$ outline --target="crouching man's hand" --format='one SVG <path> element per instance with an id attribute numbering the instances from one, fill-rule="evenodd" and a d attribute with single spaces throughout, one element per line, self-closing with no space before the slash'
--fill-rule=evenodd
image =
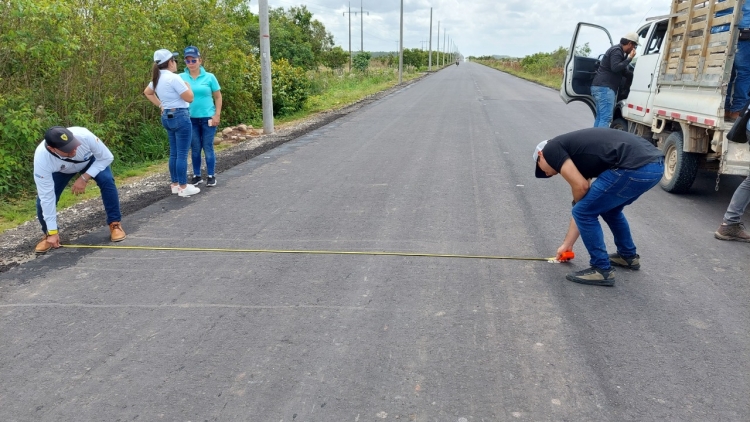
<path id="1" fill-rule="evenodd" d="M 83 174 L 75 181 L 71 188 L 71 190 L 74 195 L 77 195 L 85 193 L 85 191 L 88 180 L 90 180 L 90 176 Z"/>
<path id="2" fill-rule="evenodd" d="M 47 243 L 48 243 L 54 248 L 59 248 L 60 246 L 59 235 L 57 234 L 53 234 L 55 235 L 49 235 L 46 239 Z"/>

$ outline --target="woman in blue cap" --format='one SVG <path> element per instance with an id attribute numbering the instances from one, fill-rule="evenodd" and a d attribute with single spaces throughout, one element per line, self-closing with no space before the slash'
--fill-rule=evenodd
<path id="1" fill-rule="evenodd" d="M 192 141 L 191 145 L 193 172 L 191 183 L 195 185 L 202 183 L 201 170 L 201 150 L 205 156 L 207 176 L 206 186 L 212 187 L 216 185 L 215 171 L 216 159 L 213 146 L 214 138 L 220 119 L 222 104 L 222 97 L 218 81 L 214 74 L 208 72 L 202 67 L 203 62 L 198 48 L 194 46 L 187 46 L 184 51 L 186 70 L 179 76 L 192 87 L 194 94 L 194 99 L 190 106 L 190 119 L 192 126 Z"/>
<path id="2" fill-rule="evenodd" d="M 195 97 L 190 86 L 174 73 L 177 69 L 175 58 L 178 54 L 166 49 L 159 49 L 154 54 L 154 63 L 152 69 L 152 80 L 144 91 L 144 95 L 155 105 L 161 108 L 161 123 L 167 131 L 170 147 L 169 168 L 171 180 L 171 191 L 182 197 L 187 197 L 200 192 L 199 188 L 187 183 L 187 155 L 191 140 L 191 127 L 189 111 L 189 106 Z"/>

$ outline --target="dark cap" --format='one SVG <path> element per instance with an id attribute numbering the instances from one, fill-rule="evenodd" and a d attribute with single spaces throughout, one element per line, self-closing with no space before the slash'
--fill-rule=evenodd
<path id="1" fill-rule="evenodd" d="M 192 57 L 199 58 L 201 57 L 198 48 L 194 46 L 189 46 L 184 49 L 183 56 L 186 57 Z"/>
<path id="2" fill-rule="evenodd" d="M 67 153 L 73 150 L 82 143 L 75 137 L 71 131 L 64 127 L 59 126 L 55 126 L 48 129 L 45 134 L 44 137 L 46 144 L 51 147 Z"/>

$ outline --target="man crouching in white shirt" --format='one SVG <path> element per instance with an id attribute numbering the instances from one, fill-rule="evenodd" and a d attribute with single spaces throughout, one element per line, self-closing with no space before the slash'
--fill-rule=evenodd
<path id="1" fill-rule="evenodd" d="M 127 238 L 122 228 L 120 206 L 118 193 L 110 167 L 114 157 L 108 148 L 88 129 L 81 127 L 66 128 L 56 125 L 46 131 L 43 142 L 36 148 L 34 158 L 34 176 L 38 195 L 36 204 L 37 214 L 44 236 L 35 249 L 36 253 L 43 254 L 51 249 L 60 247 L 56 207 L 62 193 L 74 175 L 81 174 L 71 187 L 72 193 L 76 195 L 84 193 L 88 182 L 93 178 L 99 187 L 111 235 L 111 241 L 117 242 Z"/>

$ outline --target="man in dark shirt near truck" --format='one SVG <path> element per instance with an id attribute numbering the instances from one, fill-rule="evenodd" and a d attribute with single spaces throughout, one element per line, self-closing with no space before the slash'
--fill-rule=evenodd
<path id="1" fill-rule="evenodd" d="M 618 44 L 609 48 L 602 58 L 599 66 L 592 82 L 591 94 L 595 102 L 596 112 L 594 127 L 609 127 L 612 120 L 618 90 L 622 82 L 622 78 L 633 74 L 628 66 L 634 57 L 638 43 L 638 35 L 632 32 L 625 35 Z"/>
<path id="2" fill-rule="evenodd" d="M 628 222 L 623 213 L 624 208 L 658 183 L 662 176 L 664 168 L 662 152 L 645 139 L 627 132 L 606 128 L 589 128 L 561 135 L 537 145 L 534 154 L 536 178 L 547 178 L 559 174 L 571 185 L 573 197 L 572 219 L 563 243 L 557 251 L 557 258 L 561 258 L 564 252 L 570 251 L 580 235 L 590 256 L 590 268 L 566 275 L 566 279 L 577 283 L 604 286 L 613 286 L 615 281 L 613 265 L 636 270 L 640 268 L 639 256 L 632 238 Z M 599 215 L 607 223 L 613 235 L 618 252 L 608 256 L 601 226 L 598 219 Z"/>

